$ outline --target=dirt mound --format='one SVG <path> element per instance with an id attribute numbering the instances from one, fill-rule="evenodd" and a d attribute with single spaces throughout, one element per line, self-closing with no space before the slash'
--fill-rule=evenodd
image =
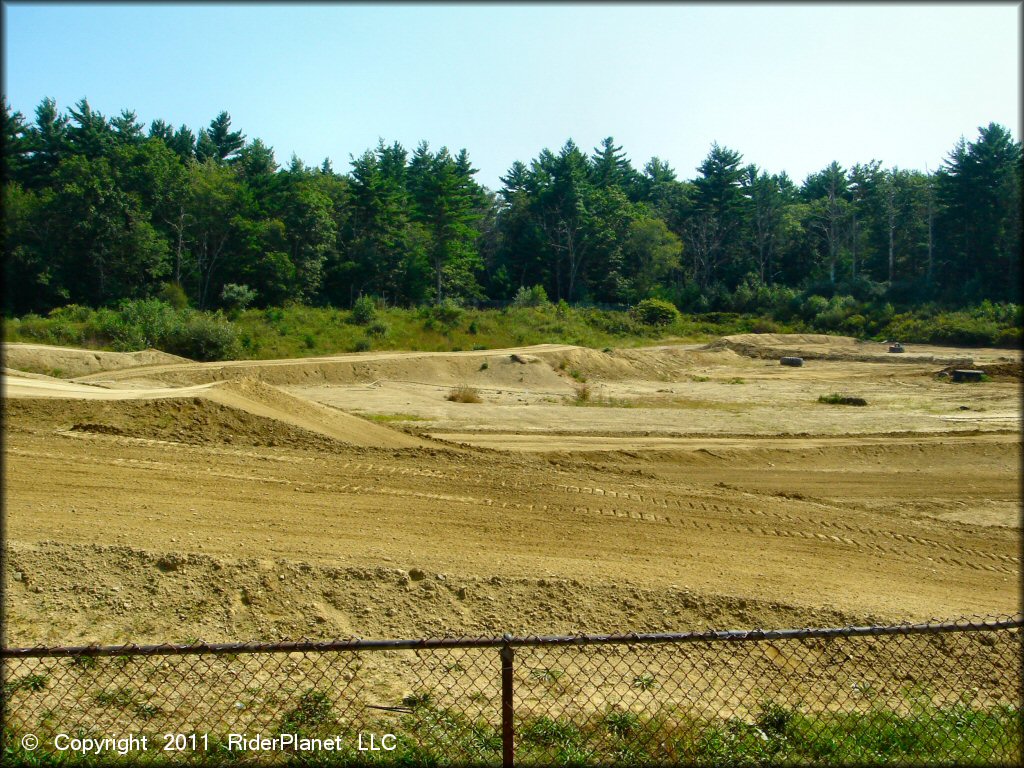
<path id="1" fill-rule="evenodd" d="M 222 384 L 204 391 L 203 397 L 214 402 L 299 429 L 318 434 L 351 445 L 391 449 L 423 447 L 428 444 L 424 440 L 368 421 L 348 413 L 291 395 L 257 380 L 246 379 Z"/>
<path id="2" fill-rule="evenodd" d="M 702 348 L 711 351 L 729 349 L 743 356 L 759 359 L 775 359 L 787 356 L 801 357 L 805 359 L 871 362 L 924 363 L 942 363 L 958 365 L 973 365 L 973 359 L 952 354 L 936 354 L 929 350 L 924 353 L 906 353 L 897 355 L 888 353 L 888 345 L 862 341 L 849 337 L 818 334 L 739 334 L 723 337 Z"/>
<path id="3" fill-rule="evenodd" d="M 426 441 L 337 410 L 290 395 L 260 382 L 243 381 L 202 388 L 188 388 L 192 396 L 146 398 L 141 391 L 98 391 L 123 396 L 116 398 L 95 398 L 70 395 L 47 397 L 14 397 L 5 400 L 5 411 L 13 428 L 28 424 L 56 429 L 109 434 L 201 444 L 221 442 L 232 444 L 326 448 L 336 442 L 357 446 L 394 449 L 426 446 Z"/>
<path id="4" fill-rule="evenodd" d="M 73 432 L 177 442 L 189 444 L 223 444 L 239 446 L 269 446 L 329 450 L 337 445 L 336 441 L 316 432 L 264 417 L 202 397 L 183 397 L 146 400 L 98 400 L 41 398 L 7 399 L 4 403 L 5 424 L 8 431 L 44 431 Z"/>
<path id="5" fill-rule="evenodd" d="M 188 359 L 153 349 L 125 353 L 20 343 L 3 343 L 3 359 L 6 366 L 18 370 L 61 378 L 71 378 L 108 371 L 145 366 L 192 362 Z"/>
<path id="6" fill-rule="evenodd" d="M 988 378 L 994 381 L 1019 381 L 1024 380 L 1024 366 L 1019 362 L 1011 362 L 1009 363 L 977 364 L 972 366 L 973 369 L 982 371 Z M 961 367 L 957 365 L 948 365 L 939 372 L 951 376 L 954 369 Z"/>
<path id="7" fill-rule="evenodd" d="M 677 631 L 728 627 L 745 628 L 854 623 L 865 618 L 830 610 L 811 610 L 727 595 L 700 594 L 684 588 L 651 589 L 627 584 L 588 584 L 568 578 L 505 578 L 430 572 L 409 564 L 368 567 L 332 567 L 282 559 L 231 559 L 194 553 L 156 552 L 127 547 L 44 542 L 36 545 L 12 544 L 6 547 L 7 615 L 14 620 L 6 632 L 8 645 L 25 646 L 44 641 L 50 632 L 70 643 L 159 642 L 269 640 L 287 638 L 491 636 L 507 632 L 527 634 L 640 631 Z"/>

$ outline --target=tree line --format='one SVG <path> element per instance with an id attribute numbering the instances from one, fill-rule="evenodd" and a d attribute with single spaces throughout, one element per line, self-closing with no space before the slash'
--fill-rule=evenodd
<path id="1" fill-rule="evenodd" d="M 884 167 L 877 159 L 845 168 L 835 161 L 797 184 L 785 172 L 773 173 L 745 161 L 740 152 L 714 143 L 693 179 L 681 180 L 667 162 L 654 156 L 638 170 L 611 136 L 588 154 L 569 139 L 559 150 L 542 149 L 529 163 L 515 161 L 494 192 L 478 183 L 468 153 L 421 143 L 413 151 L 385 141 L 351 159 L 351 171 L 338 174 L 327 160 L 313 168 L 295 156 L 283 168 L 263 140 L 247 138 L 223 111 L 199 131 L 155 119 L 147 129 L 129 109 L 110 119 L 81 100 L 64 114 L 52 99 L 43 99 L 31 121 L 3 101 L 3 185 L 6 313 L 44 312 L 69 304 L 107 306 L 129 297 L 174 296 L 200 309 L 300 303 L 346 307 L 365 294 L 399 305 L 510 300 L 521 288 L 538 286 L 554 301 L 625 304 L 656 296 L 689 310 L 715 310 L 730 296 L 783 286 L 832 295 L 874 296 L 908 305 L 928 301 L 953 306 L 1020 299 L 1022 145 L 1000 124 L 981 127 L 975 141 L 959 140 L 934 172 Z"/>

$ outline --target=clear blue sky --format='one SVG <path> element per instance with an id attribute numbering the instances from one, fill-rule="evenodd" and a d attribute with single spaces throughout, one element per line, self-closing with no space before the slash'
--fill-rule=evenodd
<path id="1" fill-rule="evenodd" d="M 420 140 L 469 151 L 481 182 L 495 189 L 513 160 L 531 160 L 544 146 L 556 150 L 570 136 L 587 152 L 611 134 L 639 168 L 655 153 L 670 163 L 681 178 L 691 179 L 714 140 L 770 171 L 787 171 L 796 181 L 836 160 L 845 166 L 878 158 L 887 166 L 935 169 L 961 134 L 972 140 L 979 125 L 999 121 L 1020 138 L 1020 6 L 1016 4 L 854 5 L 487 5 L 37 4 L 6 2 L 4 8 L 4 92 L 13 107 L 31 118 L 42 97 L 52 96 L 64 110 L 83 96 L 108 117 L 132 108 L 146 124 L 157 117 L 198 130 L 224 109 L 249 138 L 263 138 L 283 165 L 294 152 L 311 166 L 330 156 L 337 171 L 349 170 L 348 157 L 375 145 L 379 136 L 413 149 Z"/>

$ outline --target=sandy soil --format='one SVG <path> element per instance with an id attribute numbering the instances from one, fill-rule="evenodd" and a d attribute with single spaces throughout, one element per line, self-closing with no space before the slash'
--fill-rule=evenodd
<path id="1" fill-rule="evenodd" d="M 829 624 L 1016 612 L 1020 602 L 1020 357 L 1008 350 L 908 349 L 903 358 L 846 339 L 751 336 L 706 345 L 601 352 L 562 345 L 457 353 L 371 353 L 299 360 L 205 364 L 153 360 L 83 374 L 70 381 L 5 371 L 6 644 L 210 640 L 313 637 L 587 632 Z M 962 361 L 994 371 L 991 382 L 956 386 L 935 374 Z M 448 389 L 463 382 L 480 388 L 483 404 L 448 403 Z M 835 391 L 856 393 L 869 401 L 863 408 L 819 404 L 817 397 Z M 783 368 L 773 359 L 780 350 L 803 352 L 804 368 Z M 584 378 L 596 407 L 571 404 Z"/>

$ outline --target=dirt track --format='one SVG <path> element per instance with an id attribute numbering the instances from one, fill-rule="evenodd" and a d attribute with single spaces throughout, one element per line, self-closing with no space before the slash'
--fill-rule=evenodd
<path id="1" fill-rule="evenodd" d="M 233 640 L 252 638 L 605 631 L 792 625 L 1015 612 L 1020 602 L 1019 380 L 955 386 L 933 374 L 958 358 L 1020 370 L 1019 357 L 1005 351 L 907 349 L 913 360 L 894 361 L 874 348 L 825 338 L 763 339 L 763 354 L 748 353 L 757 336 L 722 345 L 599 352 L 566 346 L 462 353 L 375 353 L 303 360 L 209 364 L 170 362 L 94 371 L 74 381 L 5 375 L 5 446 L 8 646 L 39 642 Z M 865 396 L 867 408 L 820 405 L 816 397 L 841 387 Z M 484 404 L 449 403 L 443 398 L 449 387 L 464 382 L 480 387 Z M 807 350 L 804 369 L 783 369 L 766 356 L 781 348 Z M 599 407 L 569 404 L 584 377 Z M 408 432 L 369 422 L 345 411 L 396 419 Z"/>

